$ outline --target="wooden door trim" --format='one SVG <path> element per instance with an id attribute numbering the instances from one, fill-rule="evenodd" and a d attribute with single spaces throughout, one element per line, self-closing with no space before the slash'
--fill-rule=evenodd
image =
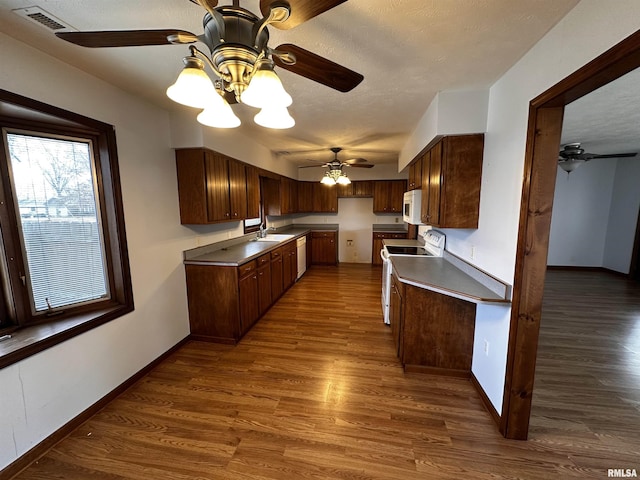
<path id="1" fill-rule="evenodd" d="M 562 126 L 562 115 L 565 105 L 605 85 L 640 66 L 640 29 L 531 101 L 526 145 L 521 208 L 517 245 L 512 308 L 500 431 L 507 438 L 526 440 L 528 432 L 540 322 L 542 295 L 546 265 L 552 204 L 557 167 L 556 162 Z"/>

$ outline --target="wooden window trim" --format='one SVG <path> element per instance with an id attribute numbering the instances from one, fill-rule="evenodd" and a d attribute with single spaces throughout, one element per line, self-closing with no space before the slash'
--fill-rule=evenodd
<path id="1" fill-rule="evenodd" d="M 116 139 L 114 126 L 0 89 L 0 126 L 5 127 L 91 138 L 94 143 L 96 175 L 100 193 L 98 199 L 103 222 L 105 255 L 111 294 L 111 298 L 106 301 L 69 309 L 67 313 L 51 318 L 33 320 L 25 310 L 25 303 L 19 293 L 4 300 L 14 306 L 17 318 L 30 319 L 26 324 L 15 323 L 0 330 L 0 336 L 12 335 L 0 342 L 0 368 L 3 368 L 128 313 L 134 310 L 133 291 L 131 282 L 118 163 Z M 5 200 L 4 208 L 0 208 L 0 219 L 4 225 L 16 225 L 17 219 L 11 201 L 12 193 L 8 183 L 6 151 L 1 150 L 0 174 L 3 178 L 0 184 L 0 193 Z M 17 229 L 3 232 L 3 240 L 6 245 L 5 251 L 17 251 L 20 247 Z M 16 271 L 9 271 L 8 282 L 14 291 L 18 288 Z M 7 270 L 19 267 L 8 262 Z"/>

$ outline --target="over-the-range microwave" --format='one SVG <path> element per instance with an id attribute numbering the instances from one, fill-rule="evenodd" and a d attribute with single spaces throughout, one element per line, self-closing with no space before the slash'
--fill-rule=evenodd
<path id="1" fill-rule="evenodd" d="M 403 221 L 413 225 L 418 225 L 422 224 L 421 219 L 421 199 L 422 189 L 416 189 L 404 193 L 403 198 Z"/>

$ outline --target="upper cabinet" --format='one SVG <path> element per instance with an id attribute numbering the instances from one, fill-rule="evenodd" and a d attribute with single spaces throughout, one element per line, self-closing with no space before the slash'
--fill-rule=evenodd
<path id="1" fill-rule="evenodd" d="M 313 185 L 313 206 L 314 204 L 313 213 L 337 213 L 338 209 L 338 194 L 335 186 L 329 186 L 316 182 Z"/>
<path id="2" fill-rule="evenodd" d="M 402 209 L 403 195 L 406 190 L 407 184 L 406 180 L 378 180 L 373 182 L 373 213 L 381 213 L 402 214 Z"/>
<path id="3" fill-rule="evenodd" d="M 422 193 L 421 218 L 424 224 L 442 228 L 478 228 L 480 192 L 483 156 L 484 135 L 480 134 L 444 137 L 422 156 L 422 179 L 421 183 Z"/>
<path id="4" fill-rule="evenodd" d="M 202 224 L 241 220 L 252 217 L 259 208 L 259 194 L 252 190 L 248 195 L 248 181 L 246 165 L 216 152 L 202 148 L 176 150 L 176 158 L 181 224 Z M 255 176 L 251 171 L 251 188 L 255 189 Z"/>
<path id="5" fill-rule="evenodd" d="M 408 190 L 420 189 L 422 184 L 422 168 L 423 160 L 422 158 L 418 158 L 411 163 L 409 167 L 409 179 Z"/>

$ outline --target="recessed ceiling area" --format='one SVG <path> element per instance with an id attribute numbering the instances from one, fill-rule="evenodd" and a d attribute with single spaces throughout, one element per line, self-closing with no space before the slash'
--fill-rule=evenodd
<path id="1" fill-rule="evenodd" d="M 344 158 L 363 157 L 373 163 L 395 163 L 400 150 L 438 91 L 488 88 L 519 59 L 571 9 L 579 0 L 349 0 L 291 30 L 280 30 L 270 27 L 269 46 L 292 43 L 362 74 L 365 80 L 351 92 L 343 93 L 282 69 L 276 70 L 293 101 L 289 111 L 296 121 L 295 127 L 280 132 L 253 125 L 255 110 L 243 105 L 234 105 L 233 109 L 242 121 L 241 131 L 283 158 L 297 164 L 330 160 L 332 146 L 342 146 Z M 0 0 L 0 31 L 125 90 L 167 109 L 185 109 L 168 100 L 164 92 L 182 69 L 182 59 L 189 53 L 187 45 L 173 45 L 92 49 L 80 47 L 56 38 L 52 31 L 15 14 L 11 10 L 25 7 L 24 0 Z M 109 0 L 35 0 L 35 4 L 78 31 L 173 28 L 201 34 L 204 9 L 188 0 Z M 259 0 L 240 0 L 240 6 L 260 15 Z M 231 5 L 230 1 L 221 0 L 218 5 Z"/>

